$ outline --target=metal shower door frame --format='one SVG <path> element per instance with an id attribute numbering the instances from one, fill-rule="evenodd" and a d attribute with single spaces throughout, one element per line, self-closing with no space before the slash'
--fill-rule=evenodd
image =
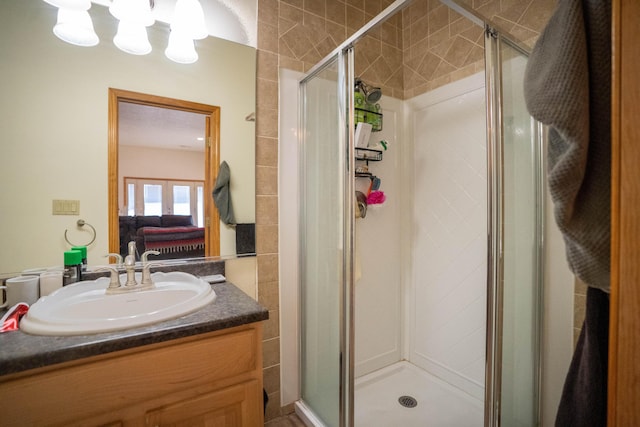
<path id="1" fill-rule="evenodd" d="M 485 427 L 497 427 L 501 425 L 502 396 L 502 375 L 504 270 L 504 142 L 502 96 L 502 43 L 528 58 L 530 52 L 528 48 L 510 39 L 489 24 L 485 24 L 485 72 L 487 111 L 488 235 L 487 306 L 485 380 Z M 533 119 L 534 125 L 532 131 L 532 143 L 534 167 L 536 172 L 535 189 L 536 209 L 534 213 L 536 244 L 534 256 L 536 292 L 535 299 L 536 305 L 534 338 L 538 352 L 534 356 L 536 371 L 536 382 L 535 405 L 538 421 L 542 419 L 541 391 L 542 316 L 544 253 L 545 208 L 543 139 L 544 135 L 543 125 Z"/>

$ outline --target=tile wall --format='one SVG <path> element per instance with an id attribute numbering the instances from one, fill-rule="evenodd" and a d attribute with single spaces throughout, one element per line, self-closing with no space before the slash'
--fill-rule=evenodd
<path id="1" fill-rule="evenodd" d="M 478 72 L 484 69 L 483 29 L 437 0 L 417 0 L 403 11 L 403 47 L 405 99 L 411 98 L 428 91 Z M 528 46 L 532 46 L 549 18 L 556 4 L 556 0 L 459 0 L 489 19 L 499 28 Z"/>
<path id="2" fill-rule="evenodd" d="M 280 383 L 278 265 L 278 193 L 277 182 L 278 164 L 278 69 L 283 68 L 305 72 L 390 4 L 391 0 L 258 0 L 257 120 L 256 125 L 256 213 L 258 300 L 269 309 L 270 318 L 265 327 L 264 346 L 264 379 L 269 398 L 266 420 L 290 412 L 291 408 L 280 408 Z M 435 0 L 418 0 L 404 11 L 358 42 L 356 72 L 370 83 L 381 86 L 385 94 L 401 99 L 407 99 L 479 71 L 482 67 L 482 30 Z M 556 0 L 461 0 L 493 20 L 516 37 L 531 45 L 553 10 Z"/>

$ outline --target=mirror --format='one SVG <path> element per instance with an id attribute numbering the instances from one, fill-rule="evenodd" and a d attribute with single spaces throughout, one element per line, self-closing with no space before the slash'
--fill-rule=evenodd
<path id="1" fill-rule="evenodd" d="M 41 0 L 8 0 L 2 2 L 0 20 L 2 70 L 0 111 L 2 148 L 0 174 L 3 183 L 0 207 L 2 218 L 0 225 L 0 272 L 16 272 L 28 268 L 61 265 L 63 251 L 69 249 L 64 237 L 66 229 L 72 242 L 81 243 L 91 239 L 90 229 L 76 227 L 76 221 L 81 218 L 96 228 L 96 240 L 88 249 L 89 264 L 104 264 L 109 249 L 108 145 L 109 87 L 118 89 L 220 107 L 220 160 L 229 163 L 231 177 L 231 191 L 237 223 L 255 223 L 255 123 L 244 119 L 255 110 L 255 48 L 211 37 L 195 42 L 200 59 L 195 64 L 185 65 L 173 63 L 163 55 L 168 37 L 168 25 L 158 22 L 147 29 L 153 51 L 147 56 L 129 55 L 117 49 L 112 42 L 117 23 L 104 7 L 94 4 L 90 11 L 96 32 L 101 40 L 96 47 L 86 48 L 70 45 L 56 38 L 51 30 L 56 20 L 56 9 Z M 232 228 L 220 223 L 220 256 L 231 256 L 235 235 Z M 78 201 L 79 215 L 52 215 L 53 200 Z"/>

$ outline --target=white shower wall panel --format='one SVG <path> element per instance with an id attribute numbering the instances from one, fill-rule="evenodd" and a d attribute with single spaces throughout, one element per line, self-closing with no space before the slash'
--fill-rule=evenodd
<path id="1" fill-rule="evenodd" d="M 404 106 L 403 101 L 384 95 L 380 101 L 384 120 L 382 132 L 372 132 L 370 140 L 373 143 L 385 139 L 389 144 L 389 149 L 383 153 L 383 160 L 378 162 L 369 162 L 369 171 L 381 179 L 380 190 L 385 193 L 386 201 L 379 205 L 370 205 L 364 219 L 356 219 L 356 264 L 360 265 L 361 274 L 355 285 L 355 376 L 358 377 L 399 361 L 401 357 L 401 302 L 401 235 L 400 228 L 402 187 L 401 182 L 401 158 L 402 130 Z M 371 180 L 364 178 L 356 178 L 356 189 L 366 194 Z M 365 163 L 357 162 L 359 166 Z"/>
<path id="2" fill-rule="evenodd" d="M 413 160 L 412 279 L 408 285 L 409 299 L 409 358 L 411 362 L 480 399 L 484 392 L 484 374 L 487 253 L 487 194 L 485 94 L 483 77 L 477 75 L 437 89 L 408 101 L 408 116 L 413 136 Z"/>

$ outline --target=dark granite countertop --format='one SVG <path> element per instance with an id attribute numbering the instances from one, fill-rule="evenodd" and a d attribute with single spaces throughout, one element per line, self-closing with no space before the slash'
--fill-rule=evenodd
<path id="1" fill-rule="evenodd" d="M 18 331 L 0 333 L 0 376 L 69 361 L 200 334 L 264 320 L 268 319 L 268 311 L 230 282 L 224 282 L 211 285 L 218 296 L 214 302 L 195 312 L 175 319 L 146 326 L 113 332 L 74 336 L 43 336 L 31 335 Z"/>

